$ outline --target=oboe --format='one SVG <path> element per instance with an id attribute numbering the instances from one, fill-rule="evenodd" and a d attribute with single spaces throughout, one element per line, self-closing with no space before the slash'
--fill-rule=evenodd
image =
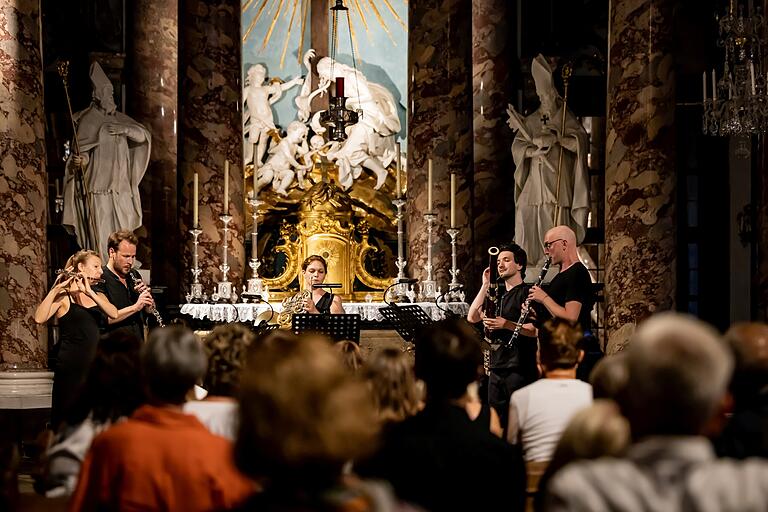
<path id="1" fill-rule="evenodd" d="M 162 318 L 159 312 L 155 306 L 150 306 L 150 312 L 155 317 L 159 327 L 164 327 L 164 323 Z M 132 270 L 128 273 L 131 275 L 134 285 L 134 287 L 139 284 L 144 283 L 140 275 L 136 270 Z"/>
<path id="2" fill-rule="evenodd" d="M 520 334 L 523 325 L 527 319 L 529 312 L 531 299 L 527 297 L 521 308 L 521 313 L 512 335 L 506 344 L 506 347 L 510 347 L 514 345 Z M 548 271 L 551 264 L 551 257 L 548 257 L 544 262 L 537 280 L 534 286 L 540 286 Z"/>

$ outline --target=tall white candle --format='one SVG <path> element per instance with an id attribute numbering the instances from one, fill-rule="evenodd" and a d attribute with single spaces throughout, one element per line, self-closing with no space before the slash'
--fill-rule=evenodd
<path id="1" fill-rule="evenodd" d="M 716 73 L 714 69 L 713 69 L 711 74 L 712 80 L 712 95 L 713 101 L 717 101 L 717 90 Z"/>
<path id="2" fill-rule="evenodd" d="M 193 228 L 197 229 L 199 220 L 198 199 L 198 186 L 199 188 L 198 173 L 195 171 L 193 181 Z"/>
<path id="3" fill-rule="evenodd" d="M 451 182 L 450 211 L 450 227 L 455 229 L 456 225 L 456 174 L 451 172 Z"/>
<path id="4" fill-rule="evenodd" d="M 431 213 L 432 211 L 432 204 L 433 206 L 432 197 L 433 173 L 433 164 L 432 159 L 428 159 L 428 207 L 427 211 Z"/>
<path id="5" fill-rule="evenodd" d="M 754 65 L 752 61 L 751 60 L 749 65 L 750 67 L 751 88 L 751 93 L 753 97 L 756 93 L 756 89 L 755 91 L 756 86 L 755 82 Z"/>
<path id="6" fill-rule="evenodd" d="M 228 160 L 225 160 L 224 181 L 224 214 L 228 214 L 229 196 L 229 164 Z"/>
<path id="7" fill-rule="evenodd" d="M 706 102 L 707 100 L 707 93 L 706 88 L 707 90 L 706 81 L 706 72 L 702 72 L 702 79 L 703 97 L 703 101 Z"/>
<path id="8" fill-rule="evenodd" d="M 401 146 L 400 142 L 396 142 L 396 149 L 397 153 L 396 158 L 396 198 L 402 198 L 401 177 Z"/>

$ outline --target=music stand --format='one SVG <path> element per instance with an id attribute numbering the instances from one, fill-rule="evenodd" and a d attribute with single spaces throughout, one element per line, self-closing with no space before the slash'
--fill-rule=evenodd
<path id="1" fill-rule="evenodd" d="M 307 332 L 314 332 L 327 336 L 335 341 L 350 340 L 359 344 L 360 338 L 360 328 L 361 318 L 359 314 L 296 314 L 292 316 L 292 331 L 297 335 Z"/>
<path id="2" fill-rule="evenodd" d="M 433 323 L 433 321 L 419 305 L 412 304 L 410 305 L 398 306 L 394 305 L 380 308 L 379 311 L 392 325 L 398 334 L 407 342 L 413 342 L 417 330 Z"/>
<path id="3" fill-rule="evenodd" d="M 266 334 L 271 331 L 278 329 L 280 327 L 279 324 L 269 324 L 262 320 L 259 324 L 248 324 L 251 330 L 257 337 L 262 336 Z"/>

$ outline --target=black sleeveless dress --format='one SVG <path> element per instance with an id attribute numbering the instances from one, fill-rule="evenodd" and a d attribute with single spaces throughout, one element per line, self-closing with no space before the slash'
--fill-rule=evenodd
<path id="1" fill-rule="evenodd" d="M 58 320 L 60 337 L 59 343 L 56 348 L 57 354 L 52 395 L 52 424 L 55 428 L 61 420 L 65 419 L 69 408 L 85 380 L 95 356 L 100 334 L 99 328 L 104 322 L 104 317 L 101 310 L 98 306 L 87 308 L 72 301 L 70 296 L 70 307 L 68 312 Z"/>
<path id="2" fill-rule="evenodd" d="M 324 294 L 318 301 L 315 305 L 316 309 L 322 314 L 330 314 L 331 307 L 333 300 L 333 296 L 329 292 L 325 292 Z"/>

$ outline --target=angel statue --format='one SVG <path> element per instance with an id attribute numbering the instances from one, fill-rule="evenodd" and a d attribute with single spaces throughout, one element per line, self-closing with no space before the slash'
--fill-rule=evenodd
<path id="1" fill-rule="evenodd" d="M 559 224 L 567 225 L 576 233 L 578 244 L 583 240 L 586 232 L 589 203 L 589 182 L 586 159 L 589 137 L 580 122 L 566 106 L 554 86 L 551 66 L 540 53 L 532 62 L 532 74 L 540 101 L 540 107 L 524 119 L 512 105 L 508 106 L 508 124 L 516 133 L 512 147 L 512 153 L 515 164 L 515 242 L 526 250 L 530 266 L 540 266 L 544 263 L 543 238 L 548 230 Z M 557 195 L 558 183 L 561 188 Z M 564 116 L 564 127 L 561 131 Z"/>
<path id="2" fill-rule="evenodd" d="M 335 159 L 339 166 L 340 184 L 344 189 L 348 189 L 355 178 L 359 177 L 363 167 L 373 172 L 377 179 L 374 189 L 378 190 L 384 183 L 388 174 L 386 167 L 396 158 L 396 148 L 395 139 L 401 128 L 395 99 L 387 89 L 377 83 L 369 82 L 362 72 L 335 61 L 328 57 L 323 57 L 317 64 L 317 71 L 321 81 L 320 88 L 327 89 L 337 76 L 344 78 L 349 95 L 346 102 L 347 109 L 362 110 L 362 115 L 357 123 L 347 128 L 347 138 L 340 146 L 329 151 L 328 158 Z M 319 123 L 319 112 L 313 117 L 311 126 L 316 133 L 322 133 L 326 130 Z"/>
<path id="3" fill-rule="evenodd" d="M 255 168 L 260 167 L 266 151 L 270 133 L 276 130 L 272 108 L 273 104 L 281 98 L 283 92 L 303 82 L 303 77 L 297 77 L 283 84 L 279 79 L 272 79 L 269 83 L 265 83 L 266 75 L 266 68 L 260 64 L 255 64 L 249 68 L 243 93 L 244 111 L 244 132 L 246 136 L 244 148 L 244 164 L 253 163 Z"/>
<path id="4" fill-rule="evenodd" d="M 270 150 L 270 154 L 265 164 L 255 170 L 257 177 L 256 189 L 253 193 L 258 194 L 267 184 L 272 183 L 273 188 L 277 194 L 287 196 L 289 187 L 299 172 L 299 183 L 303 182 L 303 173 L 312 167 L 311 159 L 305 158 L 309 152 L 307 141 L 308 127 L 299 121 L 294 121 L 289 124 L 286 136 L 274 147 Z M 296 159 L 309 160 L 309 163 L 301 163 Z"/>

